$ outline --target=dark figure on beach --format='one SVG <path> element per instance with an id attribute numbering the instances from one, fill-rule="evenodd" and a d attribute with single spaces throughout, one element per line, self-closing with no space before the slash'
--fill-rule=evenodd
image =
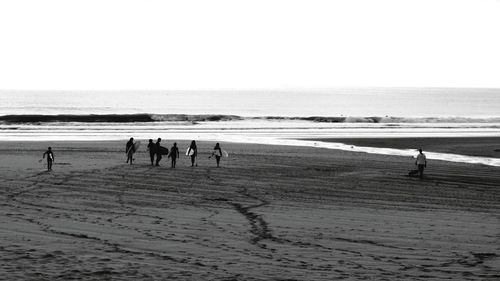
<path id="1" fill-rule="evenodd" d="M 162 158 L 161 151 L 161 138 L 158 138 L 156 144 L 155 143 L 156 149 L 156 166 L 159 166 L 159 162 L 160 162 Z"/>
<path id="2" fill-rule="evenodd" d="M 189 148 L 187 154 L 190 155 L 191 159 L 191 166 L 192 168 L 195 164 L 196 159 L 197 155 L 197 146 L 195 141 L 194 139 L 191 143 Z M 196 165 L 197 167 L 197 164 Z"/>
<path id="3" fill-rule="evenodd" d="M 151 163 L 152 167 L 154 164 L 155 155 L 157 151 L 156 149 L 156 145 L 154 144 L 152 139 L 149 139 L 149 142 L 147 147 L 149 151 Z"/>
<path id="4" fill-rule="evenodd" d="M 422 153 L 422 149 L 419 149 L 419 154 L 417 155 L 415 165 L 417 165 L 420 178 L 424 177 L 423 176 L 424 170 L 425 167 L 426 169 L 427 162 L 425 154 Z"/>
<path id="5" fill-rule="evenodd" d="M 52 169 L 52 165 L 54 161 L 54 155 L 52 151 L 51 147 L 48 147 L 48 150 L 43 154 L 42 159 L 46 157 L 44 156 L 47 156 L 47 171 L 51 171 Z"/>
<path id="6" fill-rule="evenodd" d="M 212 155 L 208 158 L 212 158 L 210 157 L 215 156 L 216 161 L 217 165 L 217 167 L 219 167 L 220 161 L 222 154 L 222 149 L 220 147 L 219 143 L 216 143 L 216 144 L 213 150 Z"/>
<path id="7" fill-rule="evenodd" d="M 169 156 L 171 159 L 171 168 L 175 168 L 176 164 L 176 160 L 179 156 L 179 151 L 177 145 L 178 144 L 174 142 L 173 146 L 171 148 Z"/>
<path id="8" fill-rule="evenodd" d="M 133 155 L 135 152 L 134 142 L 134 138 L 130 138 L 130 139 L 126 144 L 126 151 L 127 159 L 126 163 L 129 163 L 130 160 L 130 165 L 134 164 L 133 163 Z"/>

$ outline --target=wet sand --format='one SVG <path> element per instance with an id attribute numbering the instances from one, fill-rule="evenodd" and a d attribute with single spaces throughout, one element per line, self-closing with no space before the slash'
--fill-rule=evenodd
<path id="1" fill-rule="evenodd" d="M 221 143 L 231 156 L 223 159 L 222 168 L 215 168 L 215 160 L 207 158 L 212 144 L 199 143 L 198 167 L 190 168 L 187 156 L 181 156 L 176 169 L 170 169 L 165 160 L 162 167 L 150 167 L 148 154 L 141 149 L 133 166 L 125 164 L 124 143 L 104 142 L 100 143 L 70 142 L 51 143 L 56 159 L 53 172 L 47 173 L 39 159 L 48 143 L 36 142 L 16 143 L 0 142 L 0 222 L 0 274 L 7 280 L 353 280 L 499 280 L 500 273 L 500 168 L 478 165 L 431 161 L 424 179 L 406 177 L 407 171 L 413 168 L 413 159 L 407 158 L 311 148 L 252 145 Z M 181 153 L 189 143 L 180 141 Z"/>
<path id="2" fill-rule="evenodd" d="M 358 146 L 376 147 L 380 147 L 402 149 L 416 149 L 421 148 L 427 151 L 467 155 L 472 156 L 487 157 L 500 158 L 500 137 L 428 137 L 426 138 L 336 138 L 314 139 L 318 141 L 337 142 Z"/>

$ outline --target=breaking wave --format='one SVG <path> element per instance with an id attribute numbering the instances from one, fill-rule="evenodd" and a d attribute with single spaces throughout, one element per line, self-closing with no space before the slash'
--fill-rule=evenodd
<path id="1" fill-rule="evenodd" d="M 258 117 L 269 120 L 300 120 L 317 122 L 328 123 L 496 123 L 500 122 L 500 117 L 477 118 L 461 117 L 393 117 L 389 116 L 381 117 L 374 116 L 370 117 L 357 117 L 353 116 L 347 117 L 325 117 L 321 116 L 301 117 L 289 117 L 269 116 L 267 117 Z"/>
<path id="2" fill-rule="evenodd" d="M 474 118 L 476 117 L 394 117 L 390 116 L 380 117 L 376 116 L 362 117 L 351 116 L 347 117 L 342 116 L 338 117 L 315 116 L 305 117 L 267 116 L 263 117 L 244 117 L 236 115 L 214 114 L 200 114 L 196 115 L 182 114 L 97 114 L 75 115 L 30 115 L 6 115 L 0 116 L 0 122 L 6 124 L 39 123 L 62 122 L 101 123 L 125 123 L 148 122 L 205 122 L 228 121 L 253 120 L 298 121 L 307 121 L 321 123 L 500 123 L 500 117 Z"/>
<path id="3" fill-rule="evenodd" d="M 159 115 L 155 114 L 91 114 L 87 115 L 8 115 L 0 116 L 0 122 L 13 124 L 26 123 L 39 123 L 62 122 L 100 123 L 125 123 L 148 122 L 192 122 L 215 121 L 223 121 L 240 120 L 244 118 L 233 115 L 197 115 L 175 114 L 163 114 Z"/>

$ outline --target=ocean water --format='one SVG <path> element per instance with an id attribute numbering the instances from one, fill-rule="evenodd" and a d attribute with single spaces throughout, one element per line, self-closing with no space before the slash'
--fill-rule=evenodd
<path id="1" fill-rule="evenodd" d="M 313 138 L 385 137 L 419 137 L 500 136 L 500 89 L 444 89 L 424 88 L 356 89 L 275 91 L 164 91 L 146 92 L 142 91 L 110 92 L 49 92 L 0 91 L 0 141 L 43 140 L 55 141 L 72 140 L 125 140 L 131 137 L 138 139 L 160 138 L 169 139 L 187 139 L 310 146 L 333 149 L 340 149 L 382 154 L 407 155 L 415 153 L 402 150 L 378 148 L 362 148 L 328 143 L 304 141 Z M 500 166 L 498 159 L 436 153 L 430 153 L 428 158 Z"/>
<path id="2" fill-rule="evenodd" d="M 21 114 L 129 114 L 139 113 L 160 114 L 216 114 L 235 115 L 247 117 L 264 116 L 297 116 L 301 117 L 314 116 L 380 116 L 415 117 L 500 117 L 500 89 L 404 88 L 376 89 L 354 89 L 316 90 L 268 91 L 162 91 L 92 92 L 44 92 L 0 91 L 0 115 Z"/>

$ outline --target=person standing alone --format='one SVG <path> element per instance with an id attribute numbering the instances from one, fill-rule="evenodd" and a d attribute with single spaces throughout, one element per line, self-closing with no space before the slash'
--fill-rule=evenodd
<path id="1" fill-rule="evenodd" d="M 54 159 L 54 155 L 52 151 L 51 147 L 48 147 L 48 150 L 45 152 L 44 153 L 42 158 L 46 158 L 44 157 L 47 156 L 47 171 L 51 171 L 52 170 L 52 166 Z"/>
<path id="2" fill-rule="evenodd" d="M 426 168 L 427 163 L 426 156 L 422 151 L 422 149 L 419 149 L 419 154 L 417 155 L 415 165 L 417 165 L 419 173 L 419 177 L 421 178 L 423 177 L 424 169 L 425 168 Z"/>

